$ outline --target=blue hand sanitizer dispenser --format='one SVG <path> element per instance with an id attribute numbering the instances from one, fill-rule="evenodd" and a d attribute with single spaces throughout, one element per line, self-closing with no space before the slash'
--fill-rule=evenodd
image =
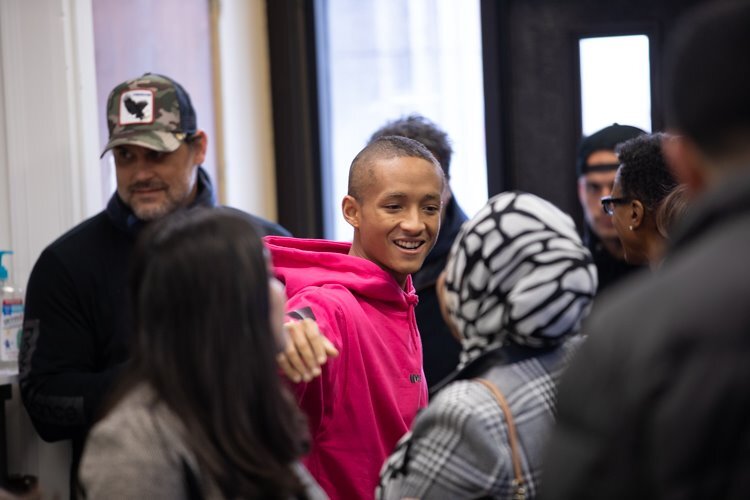
<path id="1" fill-rule="evenodd" d="M 10 283 L 7 269 L 3 266 L 2 259 L 4 255 L 13 253 L 9 251 L 0 250 L 0 304 L 1 308 L 0 317 L 0 361 L 4 366 L 11 362 L 17 362 L 23 327 L 24 297 L 22 289 Z"/>

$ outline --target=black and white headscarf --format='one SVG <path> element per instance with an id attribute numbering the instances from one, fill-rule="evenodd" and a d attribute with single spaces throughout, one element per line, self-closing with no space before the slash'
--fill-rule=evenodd
<path id="1" fill-rule="evenodd" d="M 462 338 L 463 349 L 459 368 L 488 350 L 501 346 L 509 340 L 528 347 L 549 347 L 559 344 L 567 336 L 578 332 L 581 321 L 588 312 L 597 287 L 597 274 L 590 253 L 582 244 L 572 219 L 552 204 L 532 194 L 520 192 L 506 192 L 491 198 L 483 209 L 463 226 L 452 248 L 446 269 L 446 307 Z"/>

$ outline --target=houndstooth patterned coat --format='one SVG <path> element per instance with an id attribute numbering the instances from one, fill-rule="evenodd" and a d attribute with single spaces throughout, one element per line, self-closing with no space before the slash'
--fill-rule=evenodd
<path id="1" fill-rule="evenodd" d="M 492 394 L 479 382 L 464 379 L 455 381 L 444 387 L 416 419 L 410 433 L 405 436 L 384 465 L 376 495 L 377 499 L 398 499 L 409 497 L 424 499 L 513 498 L 513 468 L 505 418 Z M 582 339 L 576 335 L 561 346 L 541 355 L 499 364 L 497 358 L 507 355 L 502 350 L 487 354 L 477 361 L 490 367 L 473 371 L 476 361 L 462 372 L 490 380 L 506 397 L 517 428 L 521 465 L 528 499 L 536 496 L 541 470 L 540 456 L 555 419 L 555 387 L 562 371 Z"/>

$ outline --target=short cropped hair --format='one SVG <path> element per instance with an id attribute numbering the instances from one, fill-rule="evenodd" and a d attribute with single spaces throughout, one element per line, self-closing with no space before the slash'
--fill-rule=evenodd
<path id="1" fill-rule="evenodd" d="M 660 203 L 678 184 L 667 164 L 662 152 L 662 143 L 666 134 L 656 133 L 642 135 L 629 140 L 619 145 L 615 150 L 621 165 L 618 171 L 620 184 L 624 196 L 640 200 L 648 210 L 654 211 Z"/>
<path id="2" fill-rule="evenodd" d="M 665 105 L 667 125 L 692 139 L 706 154 L 731 153 L 733 148 L 746 147 L 750 131 L 750 67 L 747 61 L 750 44 L 750 2 L 710 2 L 693 11 L 683 19 L 669 41 L 665 58 Z"/>
<path id="3" fill-rule="evenodd" d="M 361 202 L 365 187 L 372 182 L 374 174 L 372 167 L 375 161 L 394 158 L 418 158 L 429 162 L 434 165 L 441 174 L 444 183 L 445 178 L 438 161 L 430 151 L 424 145 L 417 141 L 406 137 L 398 136 L 386 136 L 375 139 L 359 152 L 350 166 L 348 184 L 348 194 Z"/>
<path id="4" fill-rule="evenodd" d="M 421 115 L 417 114 L 412 114 L 389 122 L 373 133 L 369 141 L 372 142 L 379 138 L 386 136 L 401 136 L 416 140 L 422 144 L 433 154 L 440 164 L 444 172 L 446 177 L 449 177 L 451 160 L 453 152 L 448 135 L 433 122 Z"/>

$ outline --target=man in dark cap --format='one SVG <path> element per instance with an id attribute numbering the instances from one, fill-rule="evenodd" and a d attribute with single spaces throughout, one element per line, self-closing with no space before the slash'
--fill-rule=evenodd
<path id="1" fill-rule="evenodd" d="M 747 49 L 750 45 L 750 1 L 733 2 L 707 1 L 676 24 L 665 54 L 665 107 L 668 130 L 679 138 L 663 142 L 665 157 L 692 194 L 690 212 L 676 229 L 663 264 L 654 274 L 644 273 L 598 302 L 583 329 L 589 336 L 564 374 L 558 393 L 558 424 L 549 443 L 540 498 L 560 500 L 610 499 L 747 499 L 750 493 L 750 283 L 750 97 L 750 65 L 747 61 Z"/>
<path id="2" fill-rule="evenodd" d="M 623 249 L 613 225 L 610 217 L 604 213 L 600 201 L 602 197 L 610 195 L 616 172 L 619 164 L 614 148 L 619 144 L 646 132 L 638 128 L 616 123 L 582 139 L 579 145 L 577 159 L 578 193 L 584 216 L 584 227 L 583 234 L 584 242 L 592 253 L 599 277 L 599 291 L 639 267 L 625 263 Z"/>

